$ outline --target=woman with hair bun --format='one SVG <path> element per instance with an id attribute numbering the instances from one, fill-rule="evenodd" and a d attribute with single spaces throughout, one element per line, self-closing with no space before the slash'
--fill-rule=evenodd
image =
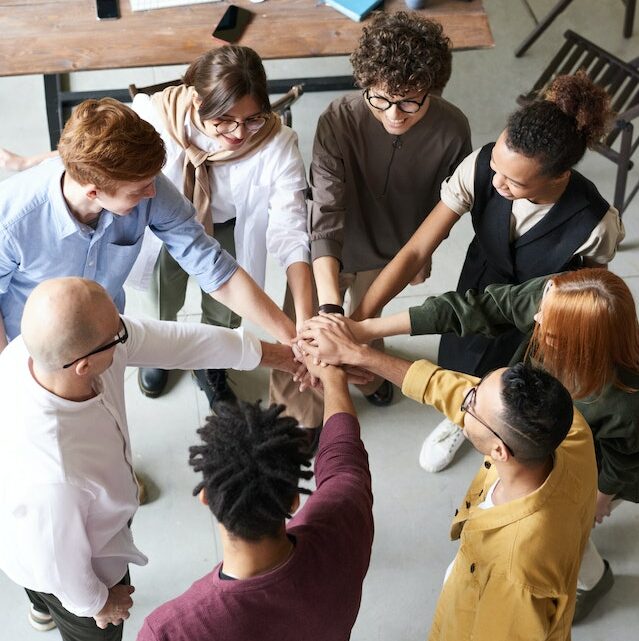
<path id="1" fill-rule="evenodd" d="M 441 200 L 410 240 L 380 274 L 353 315 L 356 320 L 372 317 L 410 282 L 465 212 L 470 212 L 475 235 L 468 249 L 457 287 L 459 294 L 471 289 L 481 293 L 490 284 L 519 284 L 532 278 L 586 266 L 605 266 L 613 259 L 624 232 L 618 213 L 599 193 L 594 184 L 573 168 L 586 152 L 605 132 L 607 123 L 612 116 L 607 94 L 591 82 L 584 73 L 556 78 L 543 100 L 523 106 L 509 117 L 506 127 L 497 140 L 471 153 L 442 185 Z M 505 366 L 521 342 L 523 336 L 515 328 L 497 337 L 442 335 L 438 361 L 442 367 L 480 376 L 495 368 Z M 426 470 L 435 472 L 447 467 L 463 440 L 460 430 L 444 419 L 427 439 L 419 461 Z"/>

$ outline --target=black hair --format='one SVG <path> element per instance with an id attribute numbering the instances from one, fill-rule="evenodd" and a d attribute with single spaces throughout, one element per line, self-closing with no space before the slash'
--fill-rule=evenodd
<path id="1" fill-rule="evenodd" d="M 506 144 L 512 150 L 539 161 L 543 176 L 558 177 L 582 160 L 586 150 L 600 140 L 612 118 L 609 96 L 604 90 L 593 83 L 583 71 L 573 75 L 559 76 L 554 80 L 543 99 L 526 104 L 509 117 L 506 130 Z"/>
<path id="2" fill-rule="evenodd" d="M 505 371 L 501 378 L 502 384 L 501 397 L 503 405 L 502 420 L 506 427 L 503 433 L 508 433 L 507 442 L 513 449 L 516 459 L 533 463 L 545 460 L 557 448 L 567 435 L 573 420 L 573 403 L 569 392 L 558 380 L 543 370 L 528 363 L 518 363 Z"/>
<path id="3" fill-rule="evenodd" d="M 193 491 L 194 496 L 204 489 L 210 510 L 231 535 L 242 539 L 254 541 L 277 535 L 285 519 L 290 517 L 290 510 L 297 493 L 311 494 L 310 490 L 298 486 L 300 478 L 307 480 L 313 477 L 312 471 L 300 469 L 311 466 L 307 435 L 294 418 L 280 416 L 285 406 L 272 404 L 267 410 L 262 408 L 259 401 L 253 405 L 241 401 L 236 404 L 219 404 L 215 408 L 217 415 L 210 415 L 198 432 L 204 444 L 190 447 L 189 462 L 196 472 L 202 472 L 203 478 Z"/>

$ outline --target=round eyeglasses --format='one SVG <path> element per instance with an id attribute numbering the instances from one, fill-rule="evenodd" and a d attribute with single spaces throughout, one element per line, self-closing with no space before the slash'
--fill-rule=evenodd
<path id="1" fill-rule="evenodd" d="M 260 130 L 265 125 L 267 118 L 264 116 L 257 116 L 242 121 L 230 120 L 222 120 L 219 122 L 213 124 L 217 132 L 221 134 L 227 134 L 236 130 L 240 125 L 244 125 L 245 129 L 250 133 L 254 133 Z"/>
<path id="2" fill-rule="evenodd" d="M 421 101 L 413 100 L 406 100 L 392 101 L 384 97 L 373 94 L 371 96 L 369 89 L 365 89 L 364 96 L 368 102 L 373 108 L 384 112 L 394 105 L 401 111 L 408 114 L 413 114 L 418 112 L 424 104 L 429 94 L 426 92 Z"/>

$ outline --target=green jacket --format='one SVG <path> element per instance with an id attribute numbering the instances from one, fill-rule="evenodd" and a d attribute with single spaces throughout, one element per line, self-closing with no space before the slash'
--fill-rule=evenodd
<path id="1" fill-rule="evenodd" d="M 482 295 L 471 289 L 462 295 L 452 292 L 426 299 L 422 305 L 410 308 L 411 335 L 435 334 L 453 332 L 461 336 L 476 334 L 495 336 L 514 326 L 527 337 L 513 358 L 512 362 L 522 361 L 534 326 L 534 315 L 538 309 L 548 276 L 529 280 L 521 285 L 489 285 Z M 634 502 L 639 503 L 639 393 L 630 393 L 610 385 L 598 397 L 575 401 L 575 405 L 587 420 L 593 432 L 599 475 L 598 487 L 601 492 Z M 619 374 L 623 382 L 634 389 L 639 389 L 639 373 L 625 372 Z"/>

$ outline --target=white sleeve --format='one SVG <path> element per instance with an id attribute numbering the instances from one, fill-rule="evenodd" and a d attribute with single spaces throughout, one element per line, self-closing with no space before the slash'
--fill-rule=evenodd
<path id="1" fill-rule="evenodd" d="M 29 538 L 33 539 L 31 547 L 33 575 L 37 585 L 47 585 L 46 589 L 56 596 L 65 608 L 78 616 L 87 617 L 96 615 L 103 607 L 108 597 L 108 589 L 95 574 L 92 567 L 92 550 L 86 527 L 91 496 L 89 492 L 68 484 L 62 483 L 35 489 L 34 501 L 30 507 L 30 517 Z"/>
<path id="2" fill-rule="evenodd" d="M 259 365 L 262 355 L 261 344 L 258 338 L 242 328 L 235 330 L 197 323 L 175 322 L 123 317 L 129 336 L 124 346 L 127 353 L 127 365 L 138 367 L 156 367 L 164 369 L 226 369 L 249 370 L 254 369 Z"/>
<path id="3" fill-rule="evenodd" d="M 472 208 L 474 201 L 474 190 L 475 170 L 476 160 L 481 149 L 474 151 L 461 162 L 451 176 L 443 181 L 441 188 L 440 197 L 442 201 L 448 207 L 461 216 Z"/>
<path id="4" fill-rule="evenodd" d="M 268 224 L 266 234 L 267 252 L 273 256 L 284 269 L 296 262 L 310 263 L 310 242 L 307 221 L 307 209 L 305 197 L 306 182 L 304 165 L 298 147 L 296 134 L 285 126 L 276 139 L 276 151 L 270 161 L 274 167 L 268 207 Z"/>
<path id="5" fill-rule="evenodd" d="M 625 237 L 625 229 L 617 210 L 611 205 L 599 223 L 593 230 L 589 237 L 584 244 L 577 249 L 576 254 L 584 258 L 588 258 L 597 263 L 604 265 L 609 263 L 615 256 L 618 246 Z"/>

